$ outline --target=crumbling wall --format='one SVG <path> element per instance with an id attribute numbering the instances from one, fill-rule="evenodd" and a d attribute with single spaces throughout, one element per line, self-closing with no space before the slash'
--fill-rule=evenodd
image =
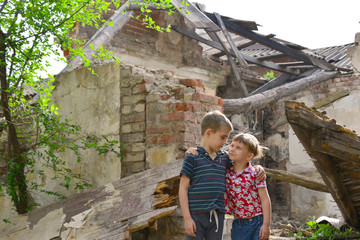
<path id="1" fill-rule="evenodd" d="M 200 122 L 205 113 L 212 110 L 222 110 L 223 99 L 216 97 L 213 90 L 206 88 L 203 80 L 199 79 L 178 77 L 172 71 L 164 70 L 155 70 L 138 66 L 124 64 L 120 65 L 112 64 L 105 64 L 94 68 L 97 76 L 93 75 L 85 67 L 58 76 L 55 82 L 56 88 L 53 93 L 53 102 L 62 107 L 59 112 L 62 117 L 72 119 L 74 124 L 78 124 L 83 128 L 80 137 L 88 135 L 100 138 L 104 136 L 111 140 L 119 140 L 123 146 L 121 160 L 111 153 L 99 155 L 93 149 L 82 152 L 82 161 L 77 164 L 76 157 L 70 152 L 60 153 L 61 157 L 65 159 L 72 171 L 81 174 L 90 181 L 95 189 L 108 183 L 184 157 L 185 149 L 200 144 Z M 158 221 L 158 231 L 149 233 L 155 237 L 162 235 L 171 238 L 175 235 L 183 236 L 183 222 L 179 210 L 173 217 Z M 35 175 L 28 175 L 31 180 L 37 181 L 47 189 L 60 192 L 68 197 L 79 192 L 75 191 L 64 191 L 51 180 L 52 175 L 50 171 L 42 177 Z M 58 201 L 56 198 L 35 192 L 33 199 L 43 207 Z M 178 185 L 174 184 L 171 188 L 173 192 L 178 192 Z M 6 208 L 11 205 L 7 198 L 1 201 L 7 201 Z"/>
<path id="2" fill-rule="evenodd" d="M 345 75 L 341 77 L 329 80 L 302 91 L 292 96 L 283 99 L 263 109 L 245 113 L 244 114 L 229 116 L 236 129 L 240 131 L 247 129 L 253 131 L 264 145 L 270 148 L 266 156 L 260 163 L 266 167 L 283 170 L 320 180 L 321 178 L 313 164 L 286 120 L 284 106 L 284 102 L 288 100 L 303 102 L 310 107 L 319 102 L 339 92 L 348 91 L 349 95 L 335 101 L 320 108 L 319 111 L 325 111 L 328 117 L 335 119 L 340 124 L 345 125 L 349 128 L 358 132 L 360 127 L 357 117 L 360 110 L 360 78 L 358 73 L 353 75 Z M 309 220 L 309 217 L 314 216 L 318 217 L 324 215 L 335 217 L 341 216 L 336 204 L 330 194 L 315 191 L 269 178 L 268 181 L 269 191 L 273 206 L 273 211 L 275 215 L 290 216 L 300 220 Z"/>
<path id="3" fill-rule="evenodd" d="M 153 70 L 140 67 L 139 66 L 123 65 L 121 71 L 121 142 L 124 146 L 122 162 L 122 176 L 124 177 L 154 167 L 167 163 L 171 159 L 180 159 L 184 157 L 184 151 L 189 147 L 200 143 L 200 131 L 199 126 L 201 119 L 206 112 L 217 109 L 221 111 L 222 101 L 220 98 L 215 96 L 213 91 L 205 88 L 203 80 L 195 79 L 180 78 L 174 75 L 174 72 L 166 70 Z"/>

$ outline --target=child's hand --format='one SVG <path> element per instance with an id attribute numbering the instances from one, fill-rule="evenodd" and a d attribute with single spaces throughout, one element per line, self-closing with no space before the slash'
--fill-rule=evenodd
<path id="1" fill-rule="evenodd" d="M 198 155 L 197 148 L 191 147 L 184 153 L 187 154 L 192 154 L 197 156 Z"/>
<path id="2" fill-rule="evenodd" d="M 186 234 L 192 237 L 196 237 L 196 225 L 192 218 L 189 218 L 191 219 L 185 220 L 185 228 Z"/>
<path id="3" fill-rule="evenodd" d="M 259 181 L 264 181 L 266 179 L 266 175 L 265 171 L 263 167 L 259 165 L 255 165 L 254 167 L 257 173 L 257 175 L 256 179 Z"/>
<path id="4" fill-rule="evenodd" d="M 268 239 L 270 235 L 270 227 L 265 225 L 262 225 L 261 230 L 260 228 L 259 236 L 261 240 Z"/>

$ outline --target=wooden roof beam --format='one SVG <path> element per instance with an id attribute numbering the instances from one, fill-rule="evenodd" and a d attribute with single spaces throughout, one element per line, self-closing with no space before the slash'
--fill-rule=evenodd
<path id="1" fill-rule="evenodd" d="M 292 69 L 287 68 L 289 67 L 284 67 L 278 66 L 278 65 L 271 62 L 263 61 L 257 59 L 253 57 L 240 53 L 244 60 L 261 66 L 281 72 L 297 75 L 301 74 L 298 70 Z M 217 49 L 221 51 L 225 51 L 224 50 L 220 43 L 203 38 L 194 32 L 189 31 L 173 25 L 172 28 L 173 29 L 178 32 L 194 39 Z M 232 50 L 231 53 L 232 57 L 236 57 Z"/>
<path id="2" fill-rule="evenodd" d="M 189 22 L 195 26 L 193 27 L 200 29 L 204 29 L 211 32 L 216 32 L 220 31 L 220 27 L 214 23 L 215 22 L 211 20 L 201 11 L 190 2 L 189 1 L 185 1 L 187 5 L 184 5 L 182 0 L 173 0 L 171 1 L 173 5 L 183 17 L 189 21 L 191 21 Z M 189 14 L 186 14 L 188 13 L 183 11 L 185 10 L 189 12 Z"/>
<path id="3" fill-rule="evenodd" d="M 284 53 L 293 57 L 299 60 L 301 60 L 308 64 L 311 64 L 320 68 L 327 70 L 335 70 L 336 68 L 335 66 L 320 59 L 315 58 L 307 55 L 301 51 L 288 47 L 265 37 L 264 36 L 249 30 L 233 23 L 229 21 L 224 21 L 225 26 L 232 31 L 237 33 L 242 36 L 257 42 L 261 44 Z M 215 22 L 216 18 L 213 14 L 206 12 L 205 14 L 213 21 Z"/>
<path id="4" fill-rule="evenodd" d="M 238 50 L 241 50 L 242 49 L 250 46 L 256 44 L 256 42 L 248 39 L 246 39 L 242 40 L 240 43 L 239 42 L 236 46 Z M 220 57 L 224 55 L 224 53 L 220 51 L 221 52 L 219 52 L 215 54 L 212 54 L 216 57 Z M 265 37 L 270 38 L 274 37 L 276 35 L 272 34 L 268 34 L 270 35 L 266 35 Z M 263 58 L 262 60 L 264 60 Z M 235 39 L 234 40 L 235 42 Z"/>

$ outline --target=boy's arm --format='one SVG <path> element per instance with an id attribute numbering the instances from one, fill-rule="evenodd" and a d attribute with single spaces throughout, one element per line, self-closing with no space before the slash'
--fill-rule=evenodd
<path id="1" fill-rule="evenodd" d="M 266 178 L 266 174 L 264 168 L 260 165 L 256 165 L 252 167 L 256 168 L 255 169 L 257 174 L 256 177 L 256 179 L 261 182 L 262 180 L 263 182 Z"/>
<path id="2" fill-rule="evenodd" d="M 266 187 L 260 187 L 262 188 L 258 188 L 258 191 L 261 202 L 262 207 L 263 211 L 263 224 L 260 230 L 259 235 L 260 239 L 265 239 L 269 238 L 270 233 L 270 229 L 271 211 L 271 204 L 269 195 Z"/>
<path id="3" fill-rule="evenodd" d="M 192 154 L 197 156 L 198 154 L 197 148 L 195 147 L 191 147 L 188 149 L 187 150 L 185 153 L 186 154 Z"/>
<path id="4" fill-rule="evenodd" d="M 179 199 L 180 205 L 184 219 L 185 225 L 185 230 L 188 235 L 194 237 L 196 237 L 195 233 L 196 231 L 196 226 L 190 214 L 189 208 L 188 195 L 188 188 L 190 184 L 190 178 L 188 177 L 184 174 L 182 174 L 180 178 L 179 195 Z"/>

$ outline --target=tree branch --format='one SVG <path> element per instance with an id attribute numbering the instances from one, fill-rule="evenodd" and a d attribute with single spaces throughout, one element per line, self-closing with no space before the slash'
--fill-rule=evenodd
<path id="1" fill-rule="evenodd" d="M 75 16 L 78 13 L 91 1 L 89 0 L 86 2 L 85 2 L 83 6 L 82 6 L 76 11 L 67 18 L 66 18 L 61 22 L 58 24 L 54 26 L 54 29 L 58 28 L 65 23 Z M 45 29 L 43 31 L 33 35 L 23 38 L 17 39 L 19 40 L 14 41 L 14 43 L 28 39 L 34 37 L 38 37 L 45 34 L 52 31 L 50 30 L 52 29 Z"/>

